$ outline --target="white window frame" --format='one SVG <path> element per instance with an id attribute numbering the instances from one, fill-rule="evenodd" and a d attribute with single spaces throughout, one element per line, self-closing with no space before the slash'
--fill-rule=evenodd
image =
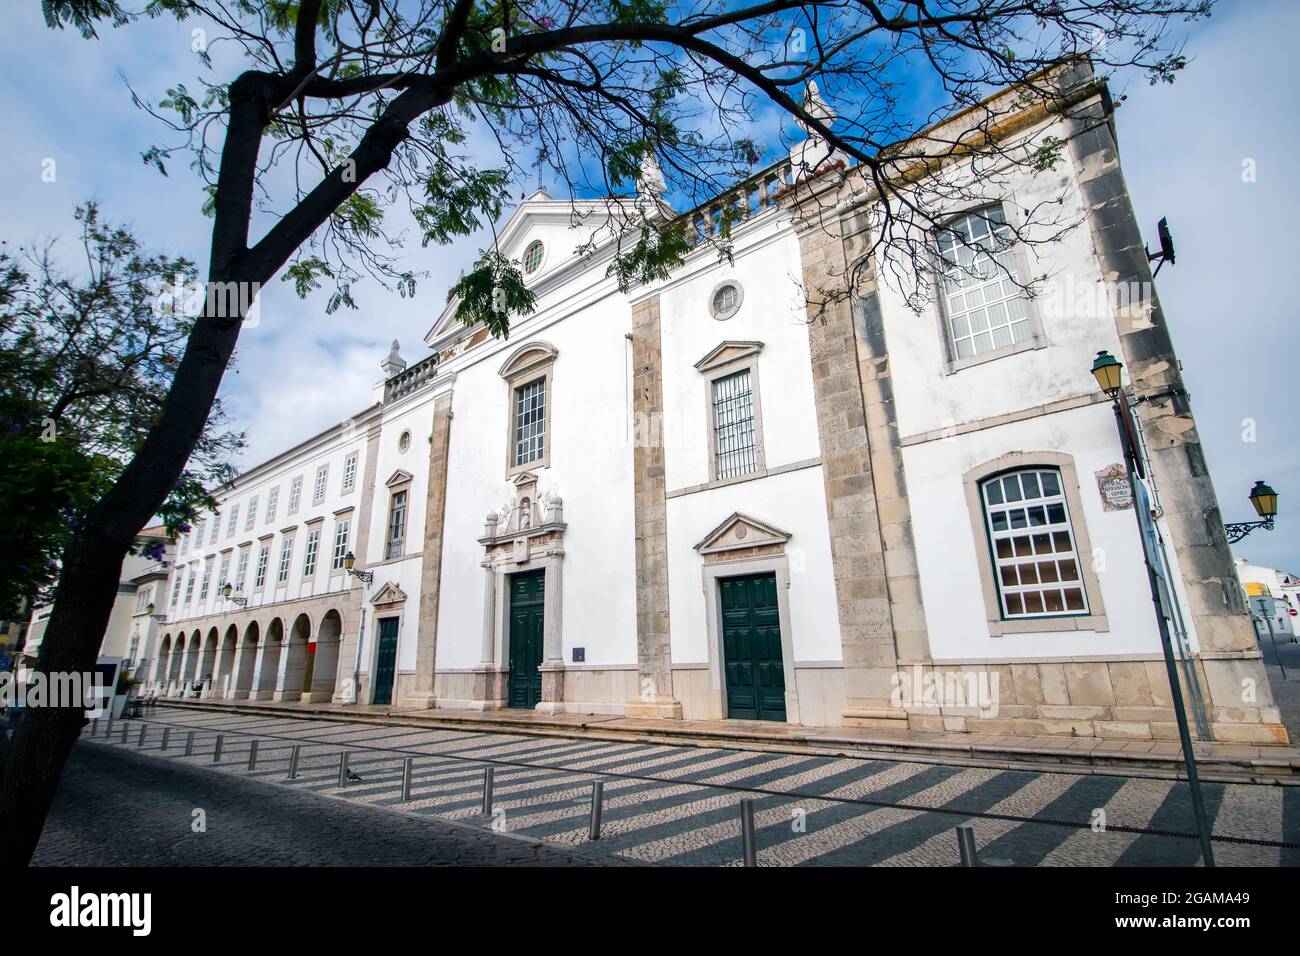
<path id="1" fill-rule="evenodd" d="M 302 486 L 304 478 L 301 474 L 292 479 L 290 489 L 288 503 L 288 515 L 296 514 L 300 507 Z"/>
<path id="2" fill-rule="evenodd" d="M 278 509 L 279 487 L 277 486 L 271 489 L 268 494 L 266 512 L 264 517 L 264 521 L 269 522 L 274 521 Z"/>
<path id="3" fill-rule="evenodd" d="M 333 552 L 331 570 L 342 570 L 344 563 L 344 558 L 348 550 L 350 531 L 350 518 L 344 518 L 336 521 Z"/>
<path id="4" fill-rule="evenodd" d="M 315 574 L 321 529 L 317 527 L 310 530 L 307 537 L 304 556 L 303 577 L 308 579 Z"/>
<path id="5" fill-rule="evenodd" d="M 206 601 L 208 596 L 211 578 L 211 562 L 204 561 L 202 568 L 202 573 L 199 594 L 199 602 L 202 603 Z"/>
<path id="6" fill-rule="evenodd" d="M 313 505 L 322 503 L 326 497 L 328 477 L 328 465 L 323 465 L 318 468 L 314 479 L 313 492 Z"/>
<path id="7" fill-rule="evenodd" d="M 395 490 L 390 496 L 390 503 L 384 536 L 385 560 L 395 560 L 404 556 L 410 501 L 409 487 Z M 398 533 L 394 535 L 395 528 Z"/>
<path id="8" fill-rule="evenodd" d="M 355 485 L 355 481 L 358 461 L 358 452 L 352 452 L 345 459 L 343 468 L 342 485 L 342 491 L 345 492 L 351 491 Z"/>
<path id="9" fill-rule="evenodd" d="M 1028 451 L 1010 453 L 972 468 L 962 475 L 985 606 L 988 631 L 991 636 L 1043 632 L 1068 632 L 1074 630 L 1109 631 L 1101 587 L 1093 566 L 1092 551 L 1077 473 L 1072 457 L 1061 452 Z M 1087 610 L 1058 613 L 1012 616 L 1005 615 L 991 523 L 987 516 L 983 484 L 992 478 L 1026 470 L 1053 470 L 1058 471 Z M 1033 537 L 1035 528 L 1013 529 Z"/>
<path id="10" fill-rule="evenodd" d="M 260 543 L 255 574 L 254 590 L 261 590 L 265 585 L 269 563 L 270 547 L 270 541 Z"/>
<path id="11" fill-rule="evenodd" d="M 258 496 L 256 495 L 249 499 L 248 508 L 245 520 L 244 531 L 250 531 L 256 526 L 256 520 L 258 501 Z"/>
<path id="12" fill-rule="evenodd" d="M 294 542 L 294 536 L 288 535 L 283 538 L 281 544 L 281 550 L 278 563 L 276 583 L 282 584 L 287 582 L 291 565 Z"/>
<path id="13" fill-rule="evenodd" d="M 947 371 L 951 373 L 967 367 L 1043 346 L 1045 342 L 1037 309 L 1032 301 L 996 266 L 991 278 L 982 283 L 953 264 L 944 247 L 945 236 L 951 234 L 953 226 L 959 223 L 982 225 L 993 232 L 1010 233 L 1011 242 L 1004 250 L 1004 262 L 1011 273 L 1024 283 L 1029 271 L 1022 243 L 1013 240 L 1017 225 L 1014 204 L 996 201 L 952 215 L 934 237 L 936 272 L 934 290 L 946 357 Z M 992 323 L 978 333 L 971 334 L 970 317 L 991 303 L 983 302 L 959 313 L 953 312 L 951 296 L 968 296 L 978 287 L 983 290 L 996 284 L 1003 295 L 991 305 L 1001 305 L 1007 317 L 1013 302 L 1022 317 L 998 326 L 1019 337 L 1008 343 L 964 356 L 960 354 L 959 340 L 974 340 L 976 335 L 987 332 L 992 339 L 995 335 Z M 1005 224 L 1004 230 L 987 227 L 989 212 L 996 212 Z M 964 282 L 960 289 L 950 288 L 950 283 Z M 1025 325 L 1022 330 L 1012 333 L 1011 327 Z M 963 247 L 955 244 L 956 255 L 961 255 Z M 1007 283 L 1012 285 L 1010 292 L 1005 291 Z"/>
<path id="14" fill-rule="evenodd" d="M 238 527 L 237 520 L 238 522 L 239 504 L 232 504 L 228 520 L 227 533 L 228 537 L 234 536 Z"/>
<path id="15" fill-rule="evenodd" d="M 251 548 L 245 547 L 240 550 L 238 561 L 236 565 L 236 576 L 233 589 L 237 593 L 242 594 L 246 583 L 248 566 Z"/>

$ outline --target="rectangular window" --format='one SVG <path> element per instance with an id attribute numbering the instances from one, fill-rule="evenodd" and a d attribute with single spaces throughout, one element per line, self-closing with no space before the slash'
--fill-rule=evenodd
<path id="1" fill-rule="evenodd" d="M 288 513 L 293 514 L 297 512 L 300 504 L 303 479 L 301 475 L 293 479 L 291 483 L 288 504 Z"/>
<path id="2" fill-rule="evenodd" d="M 1017 272 L 1012 231 L 1000 206 L 991 206 L 962 216 L 939 234 L 943 297 L 954 357 L 959 360 L 998 350 L 1031 339 L 1032 331 L 1023 291 L 1015 280 Z"/>
<path id="3" fill-rule="evenodd" d="M 240 551 L 237 564 L 236 578 L 234 584 L 234 591 L 238 593 L 242 594 L 245 585 L 249 559 L 249 550 L 245 549 Z"/>
<path id="4" fill-rule="evenodd" d="M 193 543 L 196 550 L 201 550 L 204 540 L 205 520 L 199 518 L 194 525 L 194 539 Z"/>
<path id="5" fill-rule="evenodd" d="M 713 396 L 715 479 L 720 480 L 752 473 L 757 469 L 757 462 L 753 399 L 749 368 L 712 381 Z"/>
<path id="6" fill-rule="evenodd" d="M 136 613 L 143 613 L 147 607 L 152 595 L 152 588 L 141 588 L 137 593 L 137 600 L 135 609 Z"/>
<path id="7" fill-rule="evenodd" d="M 178 572 L 173 582 L 173 586 L 170 601 L 170 606 L 173 610 L 175 608 L 179 599 L 180 591 L 182 584 L 182 575 Z"/>
<path id="8" fill-rule="evenodd" d="M 345 458 L 342 482 L 342 490 L 345 492 L 350 490 L 354 487 L 357 465 L 357 454 L 354 452 Z"/>
<path id="9" fill-rule="evenodd" d="M 246 531 L 251 531 L 255 525 L 258 501 L 258 496 L 254 496 L 249 500 L 244 529 Z"/>
<path id="10" fill-rule="evenodd" d="M 271 489 L 268 496 L 266 513 L 264 521 L 270 522 L 275 519 L 278 506 L 279 486 Z"/>
<path id="11" fill-rule="evenodd" d="M 407 491 L 399 491 L 393 494 L 390 506 L 390 513 L 386 543 L 385 558 L 392 559 L 401 557 L 403 553 L 406 519 Z"/>
<path id="12" fill-rule="evenodd" d="M 320 529 L 316 528 L 311 530 L 308 535 L 304 560 L 304 564 L 303 573 L 304 577 L 311 577 L 314 573 L 316 565 L 318 548 L 319 549 Z"/>
<path id="13" fill-rule="evenodd" d="M 232 536 L 236 533 L 239 508 L 237 504 L 231 505 L 227 529 L 227 536 Z"/>
<path id="14" fill-rule="evenodd" d="M 331 568 L 337 570 L 343 568 L 344 558 L 348 550 L 349 530 L 350 523 L 348 519 L 342 519 L 337 522 Z"/>
<path id="15" fill-rule="evenodd" d="M 1088 602 L 1074 539 L 1074 533 L 1058 469 L 1027 469 L 999 475 L 981 482 L 981 494 L 992 555 L 995 579 L 1004 619 L 1088 614 Z"/>
<path id="16" fill-rule="evenodd" d="M 184 601 L 187 606 L 192 602 L 196 575 L 194 571 L 190 570 L 188 574 Z"/>
<path id="17" fill-rule="evenodd" d="M 270 547 L 269 543 L 260 545 L 260 547 L 255 576 L 255 589 L 259 589 L 263 587 L 265 583 L 269 559 Z"/>
<path id="18" fill-rule="evenodd" d="M 281 551 L 277 576 L 277 583 L 283 583 L 287 581 L 292 557 L 293 545 L 294 541 L 292 537 L 286 537 L 282 542 Z"/>
<path id="19" fill-rule="evenodd" d="M 521 465 L 542 459 L 545 453 L 546 381 L 542 378 L 515 389 L 514 428 L 514 465 Z"/>
<path id="20" fill-rule="evenodd" d="M 316 473 L 313 492 L 313 503 L 318 504 L 324 500 L 326 489 L 328 466 L 321 466 Z"/>
<path id="21" fill-rule="evenodd" d="M 199 602 L 207 601 L 211 575 L 211 565 L 205 561 L 203 568 L 199 596 Z"/>
<path id="22" fill-rule="evenodd" d="M 222 559 L 220 571 L 218 578 L 218 587 L 224 587 L 229 581 L 230 555 L 226 554 Z"/>
<path id="23" fill-rule="evenodd" d="M 211 521 L 211 533 L 209 541 L 210 545 L 216 544 L 218 540 L 220 527 L 220 515 L 214 512 Z"/>

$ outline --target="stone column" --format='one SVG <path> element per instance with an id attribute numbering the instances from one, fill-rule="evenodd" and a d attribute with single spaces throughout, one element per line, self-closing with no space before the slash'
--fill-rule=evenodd
<path id="1" fill-rule="evenodd" d="M 399 702 L 402 708 L 427 708 L 435 706 L 436 649 L 439 608 L 449 443 L 452 414 L 452 395 L 449 391 L 434 398 L 432 432 L 430 446 L 426 507 L 415 674 L 411 692 Z"/>
<path id="2" fill-rule="evenodd" d="M 544 584 L 544 624 L 543 661 L 540 667 L 542 684 L 541 699 L 535 710 L 546 713 L 558 713 L 563 711 L 565 662 L 563 657 L 562 626 L 563 548 L 556 544 L 546 550 L 546 566 Z"/>
<path id="3" fill-rule="evenodd" d="M 1284 744 L 1288 739 L 1273 698 L 1222 524 L 1222 517 L 1165 319 L 1156 292 L 1141 233 L 1125 186 L 1107 104 L 1097 95 L 1073 110 L 1070 148 L 1101 269 L 1111 289 L 1128 291 L 1127 296 L 1116 295 L 1116 321 L 1128 380 L 1135 395 L 1153 397 L 1136 408 L 1186 592 L 1199 643 L 1199 655 L 1207 686 L 1212 734 L 1216 740 Z M 1154 632 L 1156 625 L 1149 607 L 1141 610 Z M 1243 487 L 1235 500 L 1248 509 Z"/>
<path id="4" fill-rule="evenodd" d="M 351 600 L 342 616 L 343 626 L 339 639 L 337 674 L 332 702 L 338 704 L 349 704 L 361 700 L 360 687 L 353 687 L 354 668 L 359 675 L 366 669 L 355 665 L 362 650 L 359 632 L 360 619 L 366 598 L 366 588 L 355 578 L 347 575 L 344 586 Z M 369 531 L 373 512 L 379 453 L 381 422 L 377 417 L 367 428 L 365 462 L 362 476 L 361 495 L 354 514 L 354 522 L 351 532 L 351 548 L 359 568 L 364 568 L 367 564 Z M 332 540 L 326 549 L 323 541 L 321 560 L 327 560 L 332 553 Z"/>
<path id="5" fill-rule="evenodd" d="M 682 718 L 682 705 L 673 697 L 672 686 L 666 523 L 666 483 L 662 425 L 663 413 L 660 301 L 657 295 L 632 306 L 633 411 L 635 420 L 633 457 L 637 639 L 639 698 L 624 705 L 626 716 Z"/>
<path id="6" fill-rule="evenodd" d="M 881 728 L 906 727 L 906 712 L 890 702 L 898 660 L 887 580 L 888 572 L 875 493 L 872 454 L 859 362 L 859 344 L 847 280 L 848 273 L 842 225 L 837 210 L 842 174 L 833 168 L 798 185 L 789 195 L 800 245 L 816 407 L 842 649 L 845 698 L 844 725 Z"/>
<path id="7" fill-rule="evenodd" d="M 489 556 L 480 564 L 484 571 L 483 623 L 481 637 L 481 660 L 475 674 L 474 683 L 475 700 L 471 704 L 472 708 L 484 710 L 502 707 L 504 702 L 503 684 L 495 660 L 497 622 L 496 617 L 496 586 L 497 574 L 495 564 Z"/>

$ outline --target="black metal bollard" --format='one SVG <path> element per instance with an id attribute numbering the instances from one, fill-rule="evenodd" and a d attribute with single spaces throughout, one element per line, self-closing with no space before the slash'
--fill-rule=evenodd
<path id="1" fill-rule="evenodd" d="M 295 744 L 291 750 L 288 775 L 288 779 L 292 780 L 297 778 L 298 774 L 298 767 L 300 755 L 300 745 Z"/>
<path id="2" fill-rule="evenodd" d="M 184 753 L 186 757 L 191 756 L 193 752 L 193 747 L 195 736 L 195 731 L 189 731 L 187 735 Z"/>
<path id="3" fill-rule="evenodd" d="M 216 738 L 212 760 L 212 763 L 216 764 L 220 762 L 223 746 L 223 735 L 218 734 Z"/>
<path id="4" fill-rule="evenodd" d="M 753 803 L 752 798 L 742 798 L 740 802 L 742 838 L 743 862 L 744 867 L 755 867 L 757 863 L 757 853 Z"/>
<path id="5" fill-rule="evenodd" d="M 603 793 L 604 781 L 593 781 L 589 825 L 589 839 L 594 841 L 600 839 L 603 807 Z"/>
<path id="6" fill-rule="evenodd" d="M 972 867 L 979 866 L 974 830 L 972 825 L 965 824 L 957 827 L 956 832 L 960 858 L 960 865 L 964 867 Z"/>
<path id="7" fill-rule="evenodd" d="M 348 770 L 348 752 L 343 750 L 340 754 L 338 777 L 338 787 L 341 789 L 346 787 Z"/>
<path id="8" fill-rule="evenodd" d="M 494 767 L 489 766 L 485 769 L 483 785 L 483 791 L 482 812 L 484 816 L 491 816 L 493 807 L 494 771 Z"/>
<path id="9" fill-rule="evenodd" d="M 163 730 L 160 745 L 160 751 L 166 752 L 168 748 L 170 729 L 169 727 L 164 727 Z"/>
<path id="10" fill-rule="evenodd" d="M 401 788 L 401 802 L 409 802 L 411 798 L 411 793 L 413 762 L 413 757 L 408 757 L 404 759 L 403 766 Z"/>
<path id="11" fill-rule="evenodd" d="M 147 724 L 142 724 L 140 730 L 137 743 L 137 748 L 142 749 L 144 747 L 148 728 Z"/>
<path id="12" fill-rule="evenodd" d="M 256 769 L 258 754 L 259 741 L 255 739 L 251 741 L 248 760 L 248 770 L 252 771 Z"/>

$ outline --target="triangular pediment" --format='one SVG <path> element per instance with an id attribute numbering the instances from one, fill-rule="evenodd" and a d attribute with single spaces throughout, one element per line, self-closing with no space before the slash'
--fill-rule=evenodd
<path id="1" fill-rule="evenodd" d="M 758 341 L 748 341 L 728 340 L 722 342 L 711 350 L 693 366 L 701 372 L 710 371 L 740 360 L 758 355 L 763 348 L 763 343 Z"/>
<path id="2" fill-rule="evenodd" d="M 727 518 L 694 547 L 696 551 L 705 554 L 770 545 L 782 545 L 790 539 L 790 534 L 772 525 L 737 511 Z"/>
<path id="3" fill-rule="evenodd" d="M 371 599 L 372 605 L 379 605 L 403 603 L 407 598 L 406 594 L 396 582 L 386 582 Z"/>
<path id="4" fill-rule="evenodd" d="M 413 477 L 412 474 L 402 469 L 397 469 L 385 483 L 387 487 L 392 487 L 411 482 Z"/>

